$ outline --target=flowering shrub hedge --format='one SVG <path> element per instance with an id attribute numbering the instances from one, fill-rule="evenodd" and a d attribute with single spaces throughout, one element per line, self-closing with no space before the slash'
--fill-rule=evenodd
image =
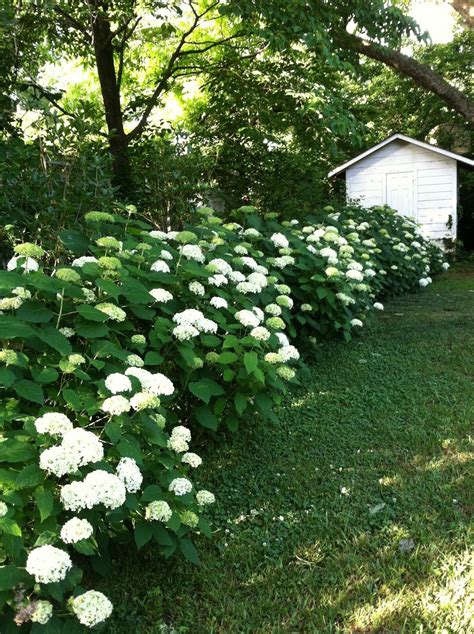
<path id="1" fill-rule="evenodd" d="M 113 605 L 103 594 L 82 587 L 80 563 L 86 555 L 98 571 L 106 568 L 108 542 L 134 540 L 139 548 L 154 539 L 166 557 L 179 550 L 193 562 L 198 557 L 190 537 L 193 531 L 210 534 L 204 515 L 205 506 L 214 502 L 213 494 L 197 487 L 200 457 L 191 450 L 192 435 L 198 425 L 214 430 L 223 424 L 233 432 L 242 420 L 255 420 L 254 414 L 269 416 L 295 374 L 300 353 L 289 339 L 343 333 L 346 338 L 363 325 L 372 309 L 383 309 L 379 297 L 430 283 L 429 274 L 441 269 L 442 253 L 422 238 L 416 226 L 389 210 L 348 207 L 336 214 L 330 207 L 302 227 L 295 221 L 279 223 L 273 214 L 262 219 L 250 206 L 236 211 L 235 222 L 225 223 L 208 208 L 200 209 L 194 226 L 179 232 L 159 232 L 135 217 L 92 212 L 87 215 L 89 235 L 66 230 L 60 237 L 70 256 L 63 262 L 49 263 L 40 245 L 18 244 L 7 271 L 0 271 L 0 384 L 1 388 L 0 521 L 3 564 L 0 568 L 0 596 L 4 610 L 1 632 L 12 625 L 32 624 L 33 631 L 79 631 L 105 621 Z"/>

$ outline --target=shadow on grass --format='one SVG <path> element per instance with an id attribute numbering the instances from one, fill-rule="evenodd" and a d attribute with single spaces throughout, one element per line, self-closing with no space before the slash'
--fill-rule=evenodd
<path id="1" fill-rule="evenodd" d="M 474 278 L 445 275 L 429 292 L 392 301 L 388 311 L 360 338 L 347 345 L 335 342 L 318 346 L 310 375 L 279 413 L 279 421 L 250 425 L 229 442 L 200 449 L 205 461 L 199 485 L 214 491 L 218 499 L 212 518 L 216 530 L 213 540 L 197 540 L 203 563 L 198 569 L 178 559 L 163 562 L 151 547 L 138 556 L 121 553 L 114 561 L 112 587 L 109 579 L 100 586 L 115 601 L 117 614 L 106 630 L 109 634 L 123 632 L 162 632 L 162 622 L 181 632 L 352 632 L 469 632 L 469 521 L 473 506 L 469 437 L 474 417 L 474 332 L 472 319 Z"/>

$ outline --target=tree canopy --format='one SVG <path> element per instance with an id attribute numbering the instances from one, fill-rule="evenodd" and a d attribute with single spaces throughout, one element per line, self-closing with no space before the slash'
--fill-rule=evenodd
<path id="1" fill-rule="evenodd" d="M 320 0 L 172 0 L 57 0 L 25 4 L 16 0 L 6 0 L 2 7 L 0 48 L 4 62 L 0 74 L 2 109 L 1 119 L 4 180 L 14 184 L 1 206 L 2 217 L 9 217 L 16 207 L 21 218 L 50 212 L 64 219 L 74 208 L 107 202 L 114 198 L 135 202 L 156 215 L 184 218 L 191 205 L 201 199 L 231 208 L 249 200 L 265 209 L 296 215 L 308 212 L 329 193 L 326 175 L 332 166 L 393 132 L 403 132 L 426 141 L 435 138 L 445 146 L 469 153 L 472 116 L 470 63 L 473 36 L 462 14 L 452 42 L 434 46 L 409 14 L 410 1 Z M 41 212 L 34 212 L 35 200 L 42 200 Z"/>

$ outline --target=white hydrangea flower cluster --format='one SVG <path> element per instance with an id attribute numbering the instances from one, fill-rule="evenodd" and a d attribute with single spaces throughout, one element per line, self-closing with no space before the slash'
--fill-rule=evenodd
<path id="1" fill-rule="evenodd" d="M 157 409 L 160 405 L 160 400 L 150 392 L 137 392 L 130 400 L 130 406 L 136 411 L 141 411 L 145 409 Z"/>
<path id="2" fill-rule="evenodd" d="M 35 578 L 35 582 L 47 584 L 60 582 L 65 579 L 67 573 L 72 567 L 72 562 L 67 552 L 50 545 L 44 545 L 33 549 L 29 554 L 26 563 L 26 571 Z"/>
<path id="3" fill-rule="evenodd" d="M 63 525 L 60 532 L 60 536 L 63 542 L 67 544 L 73 544 L 82 540 L 86 540 L 93 535 L 93 527 L 88 520 L 74 517 Z"/>
<path id="4" fill-rule="evenodd" d="M 259 341 L 266 341 L 270 338 L 271 334 L 269 330 L 262 326 L 258 326 L 254 328 L 253 328 L 250 334 L 253 338 Z"/>
<path id="5" fill-rule="evenodd" d="M 183 455 L 181 460 L 183 464 L 187 464 L 193 468 L 197 468 L 198 467 L 202 464 L 202 460 L 200 456 L 195 453 L 189 452 L 188 452 Z"/>
<path id="6" fill-rule="evenodd" d="M 33 602 L 34 611 L 31 615 L 31 622 L 38 623 L 44 625 L 49 621 L 53 613 L 53 608 L 52 604 L 48 601 L 44 600 L 41 600 Z"/>
<path id="7" fill-rule="evenodd" d="M 143 477 L 135 460 L 129 457 L 122 457 L 117 465 L 116 472 L 117 476 L 124 484 L 127 491 L 131 493 L 137 492 L 141 486 L 143 481 Z"/>
<path id="8" fill-rule="evenodd" d="M 138 379 L 144 391 L 156 396 L 170 396 L 174 393 L 175 389 L 174 385 L 170 379 L 163 374 L 158 372 L 156 373 L 152 373 L 143 368 L 130 367 L 124 372 L 128 376 L 132 376 Z"/>
<path id="9" fill-rule="evenodd" d="M 75 428 L 64 433 L 61 444 L 44 450 L 40 455 L 39 464 L 40 468 L 59 477 L 76 472 L 80 466 L 84 466 L 88 464 L 100 461 L 104 455 L 103 445 L 99 438 L 93 433 L 81 428 Z"/>
<path id="10" fill-rule="evenodd" d="M 126 361 L 127 365 L 129 366 L 138 367 L 142 367 L 144 366 L 144 362 L 142 358 L 139 355 L 135 354 L 131 354 L 127 356 Z"/>
<path id="11" fill-rule="evenodd" d="M 74 259 L 71 265 L 74 267 L 82 268 L 85 264 L 98 264 L 98 259 L 92 256 L 81 256 L 81 257 Z"/>
<path id="12" fill-rule="evenodd" d="M 235 317 L 244 327 L 248 327 L 255 328 L 261 324 L 261 318 L 254 312 L 250 310 L 244 310 L 246 309 L 238 311 L 239 312 L 235 313 Z"/>
<path id="13" fill-rule="evenodd" d="M 162 303 L 166 303 L 173 300 L 173 295 L 168 291 L 164 289 L 160 288 L 156 288 L 149 291 L 149 294 L 154 298 L 155 302 Z"/>
<path id="14" fill-rule="evenodd" d="M 116 394 L 122 392 L 127 392 L 132 391 L 132 385 L 130 379 L 125 375 L 118 373 L 111 373 L 105 380 L 105 386 L 112 394 Z"/>
<path id="15" fill-rule="evenodd" d="M 287 255 L 283 255 L 285 256 L 278 257 L 273 260 L 274 264 L 277 268 L 282 269 L 286 268 L 287 266 L 294 265 L 295 261 L 294 257 Z"/>
<path id="16" fill-rule="evenodd" d="M 168 239 L 168 235 L 166 232 L 159 230 L 150 230 L 148 234 L 150 237 L 158 240 L 165 241 Z"/>
<path id="17" fill-rule="evenodd" d="M 73 429 L 73 424 L 67 416 L 58 412 L 48 412 L 37 418 L 34 422 L 37 432 L 41 434 L 48 434 L 54 436 L 62 436 Z"/>
<path id="18" fill-rule="evenodd" d="M 75 512 L 86 509 L 90 509 L 97 505 L 102 504 L 107 508 L 112 510 L 123 505 L 126 497 L 126 489 L 124 484 L 118 476 L 102 470 L 95 470 L 90 473 L 81 481 L 76 481 L 62 486 L 60 492 L 60 498 L 64 508 Z"/>
<path id="19" fill-rule="evenodd" d="M 168 447 L 174 451 L 180 453 L 188 451 L 189 447 L 189 443 L 191 440 L 191 433 L 189 429 L 184 426 L 180 425 L 173 428 L 172 432 L 168 441 Z"/>
<path id="20" fill-rule="evenodd" d="M 216 287 L 220 287 L 228 284 L 228 280 L 226 276 L 221 274 L 216 274 L 211 276 L 208 280 L 209 284 Z"/>
<path id="21" fill-rule="evenodd" d="M 180 477 L 172 480 L 169 485 L 168 490 L 173 493 L 177 496 L 184 496 L 192 491 L 192 483 L 186 478 Z"/>
<path id="22" fill-rule="evenodd" d="M 195 261 L 200 263 L 204 263 L 205 257 L 200 247 L 196 245 L 186 244 L 179 249 L 181 255 L 187 259 Z"/>
<path id="23" fill-rule="evenodd" d="M 21 256 L 17 255 L 12 257 L 7 264 L 7 271 L 15 271 L 18 266 L 23 269 L 23 273 L 26 273 L 38 271 L 39 267 L 39 263 L 33 258 L 28 256 Z"/>
<path id="24" fill-rule="evenodd" d="M 348 280 L 359 282 L 363 281 L 364 277 L 363 273 L 357 270 L 353 269 L 350 269 L 346 271 L 345 276 Z"/>
<path id="25" fill-rule="evenodd" d="M 300 359 L 300 355 L 298 351 L 294 346 L 290 345 L 286 345 L 281 347 L 278 351 L 278 353 L 284 363 L 291 361 L 296 361 Z"/>
<path id="26" fill-rule="evenodd" d="M 197 503 L 201 506 L 209 505 L 214 503 L 215 502 L 215 498 L 214 494 L 206 490 L 201 490 L 197 492 L 196 497 Z"/>
<path id="27" fill-rule="evenodd" d="M 179 340 L 186 340 L 197 336 L 201 333 L 217 333 L 217 323 L 205 317 L 201 311 L 196 309 L 188 309 L 173 315 L 173 320 L 177 325 L 173 330 L 173 335 Z"/>
<path id="28" fill-rule="evenodd" d="M 23 303 L 23 300 L 19 297 L 14 297 L 12 298 L 1 298 L 0 301 L 0 310 L 15 310 L 19 308 Z"/>
<path id="29" fill-rule="evenodd" d="M 119 322 L 123 322 L 126 318 L 126 312 L 117 306 L 113 304 L 109 303 L 102 303 L 95 306 L 96 309 L 102 312 L 108 316 L 111 320 Z"/>
<path id="30" fill-rule="evenodd" d="M 289 309 L 290 310 L 294 307 L 294 302 L 292 298 L 286 295 L 278 295 L 276 299 L 277 304 L 284 307 Z"/>
<path id="31" fill-rule="evenodd" d="M 188 287 L 190 291 L 191 292 L 195 295 L 200 296 L 204 296 L 205 294 L 205 287 L 199 282 L 195 280 L 195 281 L 190 282 Z"/>
<path id="32" fill-rule="evenodd" d="M 128 399 L 121 395 L 115 395 L 104 400 L 101 406 L 101 410 L 106 413 L 112 416 L 116 416 L 125 413 L 129 412 L 131 407 L 130 402 Z"/>
<path id="33" fill-rule="evenodd" d="M 19 297 L 24 300 L 26 300 L 31 299 L 32 295 L 30 291 L 24 287 L 23 286 L 19 286 L 12 289 L 12 294 Z"/>
<path id="34" fill-rule="evenodd" d="M 217 309 L 227 309 L 228 307 L 228 302 L 223 298 L 216 296 L 215 296 L 210 299 L 210 305 Z"/>
<path id="35" fill-rule="evenodd" d="M 212 271 L 223 275 L 228 276 L 233 272 L 232 268 L 223 258 L 217 258 L 210 261 L 207 268 Z"/>
<path id="36" fill-rule="evenodd" d="M 145 519 L 149 521 L 159 521 L 164 523 L 168 522 L 171 518 L 172 514 L 172 509 L 166 501 L 160 500 L 156 500 L 158 501 L 153 501 L 148 504 L 145 510 Z"/>
<path id="37" fill-rule="evenodd" d="M 69 601 L 69 605 L 81 624 L 86 627 L 91 628 L 106 620 L 111 614 L 113 610 L 113 605 L 106 596 L 102 593 L 94 590 L 90 590 L 76 597 L 72 597 Z"/>
<path id="38" fill-rule="evenodd" d="M 61 334 L 67 338 L 70 338 L 74 336 L 75 335 L 75 331 L 71 328 L 67 327 L 62 327 L 64 328 L 60 328 L 59 331 Z"/>
<path id="39" fill-rule="evenodd" d="M 242 272 L 238 271 L 233 271 L 229 276 L 229 279 L 235 284 L 246 281 L 246 277 Z"/>
<path id="40" fill-rule="evenodd" d="M 276 304 L 267 304 L 269 305 L 265 306 L 264 311 L 268 314 L 272 316 L 278 317 L 282 314 L 282 310 L 280 306 Z"/>
<path id="41" fill-rule="evenodd" d="M 161 259 L 158 259 L 151 264 L 150 270 L 154 272 L 163 273 L 170 273 L 170 268 L 166 261 Z"/>
<path id="42" fill-rule="evenodd" d="M 283 360 L 282 356 L 278 353 L 272 352 L 270 352 L 265 354 L 264 359 L 268 364 L 274 365 L 283 362 Z"/>
<path id="43" fill-rule="evenodd" d="M 281 233 L 274 233 L 270 238 L 271 241 L 276 248 L 286 248 L 289 246 L 289 242 L 287 238 Z"/>

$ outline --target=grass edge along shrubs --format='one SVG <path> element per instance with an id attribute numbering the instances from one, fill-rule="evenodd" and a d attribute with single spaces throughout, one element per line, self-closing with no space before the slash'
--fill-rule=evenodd
<path id="1" fill-rule="evenodd" d="M 362 209 L 349 206 L 337 213 L 330 207 L 303 226 L 296 221 L 279 222 L 275 213 L 262 218 L 252 206 L 239 209 L 233 222 L 225 222 L 209 208 L 198 209 L 196 223 L 180 232 L 156 231 L 131 212 L 124 215 L 95 212 L 87 213 L 88 235 L 70 230 L 59 235 L 68 256 L 50 266 L 42 246 L 29 243 L 17 244 L 6 271 L 0 271 L 0 374 L 2 434 L 0 448 L 0 529 L 2 540 L 0 575 L 1 631 L 72 632 L 100 626 L 114 608 L 105 595 L 81 586 L 83 558 L 106 574 L 108 543 L 143 545 L 154 539 L 165 557 L 178 551 L 195 563 L 199 559 L 191 538 L 193 532 L 211 534 L 204 510 L 215 496 L 199 486 L 200 456 L 192 451 L 192 437 L 198 428 L 238 430 L 239 425 L 270 416 L 296 374 L 300 356 L 294 344 L 341 333 L 348 339 L 361 328 L 373 309 L 383 310 L 380 297 L 429 284 L 431 275 L 443 267 L 440 249 L 423 239 L 417 226 L 387 208 Z"/>

